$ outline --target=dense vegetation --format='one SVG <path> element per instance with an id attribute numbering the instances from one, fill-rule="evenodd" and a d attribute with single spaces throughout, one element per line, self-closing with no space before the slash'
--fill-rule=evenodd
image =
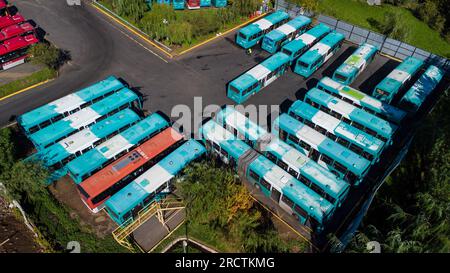
<path id="1" fill-rule="evenodd" d="M 153 3 L 151 10 L 143 0 L 103 0 L 102 3 L 111 8 L 118 14 L 128 20 L 135 25 L 148 34 L 151 38 L 159 40 L 169 45 L 190 45 L 216 33 L 223 31 L 233 25 L 241 22 L 257 9 L 261 1 L 255 0 L 232 0 L 227 8 L 213 9 L 202 9 L 194 11 L 175 11 L 171 6 Z"/>
<path id="2" fill-rule="evenodd" d="M 448 253 L 450 249 L 450 120 L 447 108 L 450 102 L 450 95 L 448 90 L 434 109 L 423 122 L 420 127 L 410 150 L 403 162 L 388 179 L 377 194 L 360 230 L 349 247 L 347 251 L 364 251 L 368 241 L 377 241 L 382 244 L 381 252 L 439 252 Z"/>
<path id="3" fill-rule="evenodd" d="M 336 18 L 386 35 L 395 39 L 401 40 L 415 46 L 445 57 L 450 57 L 450 16 L 449 12 L 450 0 L 385 0 L 381 6 L 369 6 L 366 0 L 285 0 L 292 3 Z"/>
<path id="4" fill-rule="evenodd" d="M 292 240 L 288 243 L 280 238 L 265 210 L 257 207 L 244 185 L 237 179 L 233 170 L 217 166 L 211 162 L 195 163 L 185 171 L 185 176 L 179 186 L 181 193 L 187 204 L 187 222 L 189 235 L 223 251 L 230 252 L 273 252 L 304 251 L 306 246 L 305 242 Z"/>
<path id="5" fill-rule="evenodd" d="M 45 182 L 48 176 L 48 172 L 39 163 L 19 161 L 17 156 L 20 146 L 15 144 L 17 137 L 10 128 L 0 129 L 0 180 L 5 186 L 11 198 L 16 199 L 24 208 L 27 213 L 42 235 L 49 244 L 51 249 L 55 251 L 63 251 L 66 247 L 67 243 L 71 241 L 77 241 L 81 243 L 81 252 L 122 252 L 125 250 L 117 244 L 111 236 L 103 238 L 99 238 L 87 227 L 82 227 L 76 217 L 71 215 L 69 209 L 57 201 L 45 186 Z"/>

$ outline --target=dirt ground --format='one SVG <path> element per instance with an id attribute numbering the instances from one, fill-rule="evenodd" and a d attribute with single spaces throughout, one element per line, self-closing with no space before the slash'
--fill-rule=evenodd
<path id="1" fill-rule="evenodd" d="M 16 217 L 13 211 L 9 208 L 7 203 L 0 197 L 0 253 L 39 253 L 44 252 L 42 248 L 39 244 L 35 242 L 35 238 L 33 233 L 27 228 L 23 222 Z"/>
<path id="2" fill-rule="evenodd" d="M 79 218 L 81 224 L 89 227 L 93 229 L 98 237 L 102 238 L 108 235 L 111 235 L 111 233 L 118 225 L 113 221 L 111 219 L 104 210 L 101 211 L 95 214 L 90 211 L 85 204 L 81 200 L 75 185 L 71 179 L 67 176 L 66 176 L 50 186 L 50 190 L 55 197 L 61 202 L 67 206 L 72 210 L 71 215 L 74 218 Z"/>

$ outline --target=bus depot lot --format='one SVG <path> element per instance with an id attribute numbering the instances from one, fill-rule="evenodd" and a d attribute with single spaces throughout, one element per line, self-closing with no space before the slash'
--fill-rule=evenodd
<path id="1" fill-rule="evenodd" d="M 243 49 L 235 45 L 234 40 L 234 32 L 223 39 L 213 42 L 199 49 L 178 59 L 179 62 L 200 74 L 212 84 L 208 91 L 198 91 L 205 102 L 205 97 L 208 98 L 213 93 L 215 97 L 215 103 L 220 105 L 225 104 L 236 104 L 226 97 L 226 87 L 229 82 L 242 74 L 271 55 L 258 47 L 254 47 L 252 55 L 247 55 Z M 303 98 L 304 94 L 313 87 L 315 87 L 318 81 L 325 76 L 331 77 L 333 73 L 341 63 L 355 51 L 358 45 L 345 42 L 339 52 L 334 56 L 309 78 L 305 80 L 304 78 L 290 71 L 285 74 L 245 102 L 244 105 L 281 105 L 281 111 L 286 110 L 293 101 Z M 381 55 L 377 55 L 374 60 L 355 81 L 352 86 L 368 94 L 372 93 L 374 87 L 398 65 L 397 61 L 391 59 Z"/>

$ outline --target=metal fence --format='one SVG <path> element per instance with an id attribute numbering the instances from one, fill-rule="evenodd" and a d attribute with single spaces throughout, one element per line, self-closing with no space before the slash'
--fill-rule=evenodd
<path id="1" fill-rule="evenodd" d="M 367 43 L 378 46 L 381 52 L 385 54 L 402 60 L 409 56 L 412 56 L 425 61 L 426 63 L 436 65 L 445 71 L 450 77 L 450 60 L 413 46 L 398 40 L 392 39 L 386 36 L 336 19 L 331 17 L 319 14 L 316 17 L 318 21 L 327 25 L 339 32 L 345 35 L 346 39 L 351 42 L 358 44 Z M 292 16 L 296 16 L 302 14 L 313 17 L 315 14 L 304 12 L 302 8 L 289 3 L 283 0 L 276 0 L 275 9 L 283 10 L 287 12 Z"/>

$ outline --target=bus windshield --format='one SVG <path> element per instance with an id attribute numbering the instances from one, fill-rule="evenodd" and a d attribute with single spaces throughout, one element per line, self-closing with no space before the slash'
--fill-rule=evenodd
<path id="1" fill-rule="evenodd" d="M 287 54 L 285 55 L 291 56 L 292 54 L 292 52 L 286 49 L 282 49 L 282 53 Z"/>
<path id="2" fill-rule="evenodd" d="M 308 68 L 309 66 L 307 63 L 300 61 L 299 60 L 298 65 L 303 67 Z"/>
<path id="3" fill-rule="evenodd" d="M 344 76 L 338 73 L 337 72 L 334 76 L 335 79 L 339 81 L 346 82 L 347 78 Z"/>
<path id="4" fill-rule="evenodd" d="M 243 39 L 247 40 L 247 35 L 246 37 L 243 33 L 239 32 L 239 36 Z"/>

